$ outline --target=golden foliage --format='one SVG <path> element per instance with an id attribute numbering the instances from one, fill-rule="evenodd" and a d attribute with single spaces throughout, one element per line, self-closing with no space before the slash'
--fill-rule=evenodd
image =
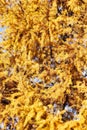
<path id="1" fill-rule="evenodd" d="M 68 130 L 87 130 L 87 4 L 86 0 L 0 0 L 0 26 L 3 27 L 5 26 L 7 28 L 3 34 L 3 40 L 0 44 L 0 129 L 5 130 Z"/>

